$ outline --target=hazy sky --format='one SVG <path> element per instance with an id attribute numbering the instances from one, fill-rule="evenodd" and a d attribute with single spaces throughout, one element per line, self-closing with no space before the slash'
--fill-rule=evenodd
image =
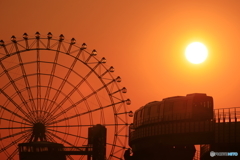
<path id="1" fill-rule="evenodd" d="M 151 101 L 158 100 L 170 96 L 181 95 L 185 95 L 189 93 L 206 93 L 214 98 L 215 104 L 215 108 L 232 107 L 240 106 L 239 98 L 240 84 L 239 64 L 240 56 L 240 14 L 239 9 L 240 5 L 240 1 L 236 0 L 155 0 L 146 1 L 142 0 L 68 0 L 50 0 L 52 1 L 42 0 L 15 0 L 9 1 L 0 0 L 0 13 L 1 17 L 0 34 L 0 40 L 9 41 L 12 35 L 20 38 L 24 32 L 33 35 L 37 31 L 44 35 L 50 32 L 55 36 L 62 34 L 68 39 L 75 38 L 79 44 L 84 42 L 88 44 L 88 48 L 98 50 L 98 57 L 106 57 L 107 61 L 107 65 L 115 67 L 115 75 L 123 77 L 121 85 L 126 87 L 128 91 L 127 97 L 133 101 L 131 107 L 133 111 Z M 205 44 L 209 50 L 209 57 L 206 62 L 198 65 L 190 64 L 184 57 L 184 51 L 187 45 L 194 41 L 199 41 Z"/>
<path id="2" fill-rule="evenodd" d="M 31 0 L 0 0 L 0 15 L 1 19 L 0 28 L 0 40 L 9 41 L 12 34 L 21 39 L 23 33 L 34 36 L 35 32 L 39 31 L 43 36 L 50 32 L 57 38 L 62 33 L 69 41 L 73 36 L 80 45 L 85 42 L 90 50 L 95 49 L 98 51 L 98 58 L 106 57 L 108 66 L 114 66 L 116 76 L 121 76 L 122 79 L 121 86 L 127 87 L 128 91 L 126 98 L 130 98 L 132 102 L 130 109 L 134 111 L 140 107 L 151 101 L 160 100 L 170 96 L 185 95 L 191 93 L 206 93 L 214 98 L 215 108 L 219 108 L 240 107 L 239 95 L 240 89 L 240 75 L 239 71 L 240 65 L 240 1 L 238 0 L 122 0 Z M 184 56 L 184 51 L 187 45 L 195 40 L 204 43 L 207 47 L 209 51 L 209 56 L 206 62 L 197 65 L 189 63 Z"/>

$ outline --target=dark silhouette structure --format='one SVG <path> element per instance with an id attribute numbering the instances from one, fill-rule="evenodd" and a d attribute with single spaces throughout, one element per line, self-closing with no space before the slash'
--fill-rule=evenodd
<path id="1" fill-rule="evenodd" d="M 66 156 L 63 154 L 64 146 L 61 144 L 49 142 L 39 141 L 38 142 L 22 143 L 18 145 L 19 147 L 19 159 L 22 160 L 66 160 Z"/>
<path id="2" fill-rule="evenodd" d="M 180 96 L 163 99 L 163 101 L 150 103 L 142 107 L 135 112 L 133 124 L 129 128 L 130 133 L 129 144 L 132 148 L 134 160 L 176 160 L 174 159 L 183 160 L 193 160 L 196 151 L 194 145 L 201 145 L 200 156 L 201 160 L 216 159 L 229 159 L 240 158 L 234 155 L 232 157 L 226 156 L 218 156 L 215 153 L 214 158 L 210 156 L 211 151 L 218 152 L 236 152 L 240 153 L 240 108 L 217 109 L 213 110 L 213 99 L 205 94 L 190 94 L 185 97 Z M 180 111 L 181 109 L 185 111 Z"/>
<path id="3" fill-rule="evenodd" d="M 66 155 L 84 154 L 93 159 L 103 159 L 103 157 L 109 159 L 121 159 L 124 153 L 126 144 L 128 140 L 128 132 L 129 117 L 133 117 L 133 112 L 128 110 L 127 105 L 131 105 L 131 100 L 124 98 L 123 94 L 127 93 L 127 89 L 118 85 L 122 80 L 122 78 L 113 74 L 115 70 L 113 66 L 106 65 L 107 62 L 105 57 L 100 58 L 96 56 L 99 53 L 94 49 L 90 51 L 85 43 L 78 45 L 75 38 L 66 41 L 64 34 L 53 36 L 51 32 L 44 35 L 37 32 L 30 37 L 26 32 L 20 37 L 12 36 L 7 43 L 0 39 L 0 68 L 1 72 L 0 79 L 1 84 L 0 89 L 0 159 L 18 159 L 19 154 L 17 144 L 21 143 L 21 157 L 33 151 L 36 156 L 40 152 L 44 152 L 46 160 L 47 154 L 54 151 Z M 87 128 L 96 124 L 103 124 L 107 128 L 111 128 L 111 132 L 108 135 L 107 142 L 109 151 L 106 156 L 103 156 L 106 151 L 104 141 L 107 140 L 103 137 L 107 130 L 100 127 L 89 129 Z M 67 159 L 74 159 L 71 157 L 88 157 L 86 156 L 68 156 Z M 59 145 L 65 145 L 59 152 Z M 99 135 L 94 133 L 99 131 Z M 91 136 L 97 136 L 92 139 Z M 89 131 L 90 137 L 87 136 Z"/>
<path id="4" fill-rule="evenodd" d="M 88 138 L 88 143 L 91 147 L 92 145 L 92 160 L 105 160 L 106 154 L 106 139 L 107 131 L 105 127 L 101 125 L 97 124 L 99 125 L 94 126 L 90 128 L 89 127 Z"/>
<path id="5" fill-rule="evenodd" d="M 99 124 L 89 128 L 88 139 L 88 144 L 87 146 L 77 147 L 64 147 L 62 144 L 44 141 L 41 140 L 44 140 L 45 131 L 43 126 L 39 124 L 33 126 L 33 132 L 29 143 L 21 143 L 18 145 L 19 149 L 19 159 L 22 160 L 66 160 L 66 155 L 87 155 L 87 159 L 90 160 L 105 160 L 106 154 L 106 135 L 107 131 L 105 127 Z"/>
<path id="6" fill-rule="evenodd" d="M 47 141 L 46 138 L 45 131 L 46 133 L 45 125 L 42 123 L 38 123 L 40 122 L 36 123 L 35 123 L 33 127 L 32 135 L 30 141 L 30 142 L 34 142 L 32 141 L 37 142 L 39 138 L 40 141 Z"/>
<path id="7" fill-rule="evenodd" d="M 133 159 L 133 156 L 131 156 L 131 149 L 129 148 L 125 151 L 124 155 L 124 159 L 126 160 L 130 160 Z"/>

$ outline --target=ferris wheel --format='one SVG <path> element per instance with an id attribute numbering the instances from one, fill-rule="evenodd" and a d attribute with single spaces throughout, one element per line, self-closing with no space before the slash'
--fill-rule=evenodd
<path id="1" fill-rule="evenodd" d="M 88 128 L 99 123 L 107 128 L 106 159 L 121 159 L 127 146 L 129 118 L 133 116 L 132 111 L 129 111 L 128 106 L 132 102 L 128 99 L 124 98 L 123 94 L 127 92 L 126 87 L 120 87 L 121 78 L 113 75 L 114 70 L 113 66 L 107 67 L 105 58 L 98 59 L 96 50 L 88 51 L 85 42 L 81 46 L 76 45 L 76 41 L 73 37 L 68 43 L 62 34 L 55 39 L 50 32 L 44 37 L 37 31 L 34 37 L 29 37 L 25 32 L 22 39 L 18 40 L 13 35 L 10 41 L 6 43 L 0 39 L 0 155 L 1 159 L 18 160 L 18 144 L 28 142 L 34 140 L 34 135 L 33 131 L 36 126 L 43 126 L 46 130 L 44 139 L 39 139 L 53 142 L 60 143 L 66 146 L 74 147 L 87 145 L 88 135 Z M 86 159 L 84 155 L 79 156 L 68 156 L 67 159 L 73 160 Z"/>

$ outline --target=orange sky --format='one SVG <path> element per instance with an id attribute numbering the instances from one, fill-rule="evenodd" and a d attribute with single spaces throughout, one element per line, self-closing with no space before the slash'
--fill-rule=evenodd
<path id="1" fill-rule="evenodd" d="M 106 57 L 108 66 L 113 65 L 116 70 L 115 74 L 121 76 L 124 81 L 120 84 L 128 88 L 128 96 L 132 101 L 132 109 L 134 110 L 147 103 L 154 100 L 160 100 L 165 97 L 177 95 L 185 95 L 189 93 L 199 92 L 203 92 L 214 97 L 215 103 L 215 108 L 230 107 L 240 106 L 238 98 L 238 93 L 240 89 L 240 78 L 238 70 L 240 66 L 239 61 L 239 43 L 240 39 L 238 35 L 240 26 L 239 20 L 240 14 L 238 10 L 240 5 L 240 1 L 234 0 L 229 1 L 223 0 L 210 1 L 208 0 L 194 1 L 188 0 L 174 1 L 164 1 L 154 0 L 146 2 L 141 0 L 135 1 L 122 1 L 103 0 L 91 1 L 87 0 L 83 1 L 77 0 L 66 1 L 62 0 L 40 1 L 23 0 L 21 1 L 0 1 L 1 8 L 0 13 L 1 17 L 0 34 L 0 39 L 8 41 L 13 34 L 20 38 L 25 31 L 31 36 L 37 31 L 44 35 L 51 31 L 55 37 L 64 34 L 67 39 L 75 38 L 79 44 L 85 41 L 90 49 L 97 49 L 100 57 Z M 186 45 L 194 41 L 201 41 L 209 48 L 209 57 L 205 63 L 198 65 L 191 64 L 186 61 L 183 53 Z"/>
<path id="2" fill-rule="evenodd" d="M 68 39 L 75 38 L 78 44 L 87 43 L 90 50 L 95 49 L 98 51 L 98 57 L 106 57 L 108 66 L 114 66 L 116 71 L 114 75 L 122 77 L 121 86 L 128 88 L 128 93 L 126 97 L 132 100 L 131 109 L 134 111 L 140 107 L 151 101 L 160 100 L 168 96 L 185 95 L 189 93 L 206 93 L 214 98 L 215 108 L 239 107 L 240 76 L 239 72 L 240 64 L 239 62 L 240 58 L 240 14 L 239 9 L 240 5 L 240 1 L 236 0 L 168 0 L 155 0 L 147 1 L 139 0 L 135 1 L 123 0 L 60 0 L 42 1 L 23 0 L 19 1 L 0 1 L 0 13 L 1 17 L 0 34 L 0 40 L 9 41 L 12 34 L 20 38 L 24 32 L 33 35 L 37 31 L 44 35 L 51 31 L 57 38 L 61 33 Z M 205 44 L 209 51 L 209 56 L 206 62 L 198 65 L 190 64 L 184 57 L 184 51 L 187 45 L 194 41 L 199 41 Z"/>

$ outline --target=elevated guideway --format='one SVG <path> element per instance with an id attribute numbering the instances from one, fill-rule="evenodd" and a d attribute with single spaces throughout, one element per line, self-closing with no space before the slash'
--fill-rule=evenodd
<path id="1" fill-rule="evenodd" d="M 130 126 L 130 133 L 129 144 L 132 148 L 133 152 L 140 153 L 140 151 L 160 149 L 169 147 L 177 147 L 181 146 L 185 147 L 196 145 L 202 145 L 201 157 L 205 154 L 207 154 L 209 158 L 209 153 L 211 149 L 218 150 L 226 150 L 226 147 L 233 149 L 235 148 L 238 150 L 237 146 L 240 146 L 240 108 L 234 108 L 214 109 L 214 119 L 210 120 L 206 120 L 190 121 L 192 120 L 184 121 L 161 122 L 153 121 L 145 122 L 145 124 L 134 129 L 134 125 Z"/>

